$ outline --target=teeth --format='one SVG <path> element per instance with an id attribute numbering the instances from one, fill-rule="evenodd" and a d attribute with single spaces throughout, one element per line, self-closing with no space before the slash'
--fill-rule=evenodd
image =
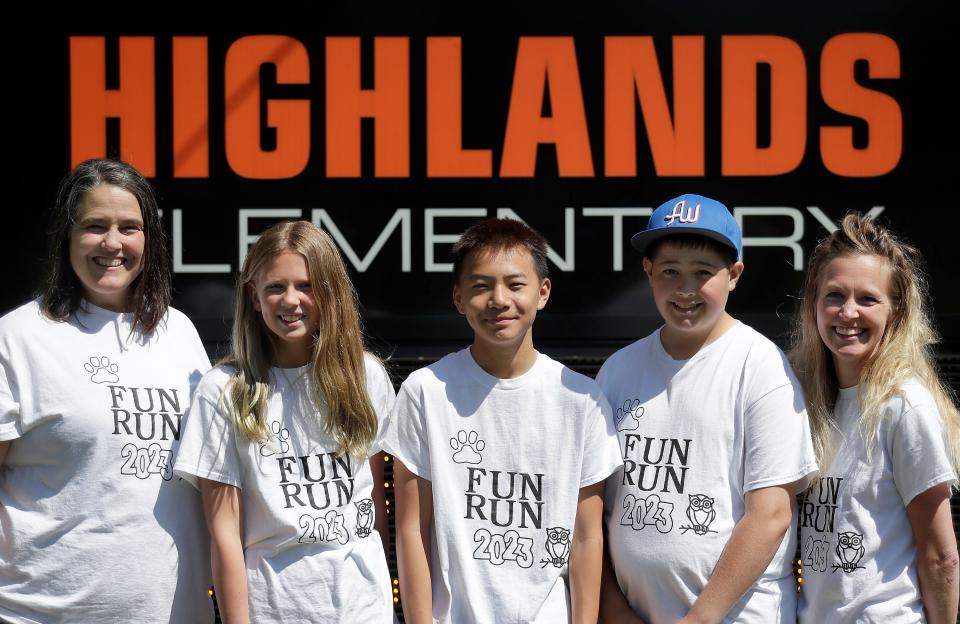
<path id="1" fill-rule="evenodd" d="M 865 330 L 863 328 L 847 327 L 835 327 L 835 332 L 842 336 L 854 336 L 862 334 Z"/>
<path id="2" fill-rule="evenodd" d="M 700 303 L 688 303 L 684 304 L 675 302 L 674 303 L 675 306 L 681 309 L 688 310 L 695 308 Z"/>
<path id="3" fill-rule="evenodd" d="M 122 265 L 125 259 L 121 258 L 110 258 L 94 257 L 94 262 L 100 266 L 107 267 L 118 267 Z"/>
<path id="4" fill-rule="evenodd" d="M 305 315 L 280 315 L 281 319 L 286 322 L 294 322 L 302 319 Z"/>

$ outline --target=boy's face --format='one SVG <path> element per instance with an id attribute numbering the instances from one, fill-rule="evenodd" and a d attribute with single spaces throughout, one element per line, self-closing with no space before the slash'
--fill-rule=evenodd
<path id="1" fill-rule="evenodd" d="M 465 316 L 475 335 L 475 343 L 485 343 L 495 346 L 506 346 L 523 341 L 534 321 L 537 311 L 543 309 L 549 297 L 551 284 L 549 279 L 540 279 L 537 274 L 534 261 L 529 252 L 520 248 L 498 251 L 480 250 L 469 254 L 464 262 L 460 276 L 453 289 L 453 300 L 458 311 Z"/>
<path id="2" fill-rule="evenodd" d="M 738 261 L 731 265 L 721 254 L 713 250 L 684 247 L 668 241 L 658 246 L 654 259 L 643 258 L 643 267 L 648 276 L 657 309 L 669 328 L 698 336 L 707 335 L 723 316 L 729 293 L 734 289 L 743 269 L 743 263 Z"/>

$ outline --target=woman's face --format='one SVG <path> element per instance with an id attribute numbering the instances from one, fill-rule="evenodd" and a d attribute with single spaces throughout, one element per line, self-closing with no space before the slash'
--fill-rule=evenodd
<path id="1" fill-rule="evenodd" d="M 115 311 L 127 311 L 129 289 L 143 269 L 143 258 L 145 242 L 144 225 L 140 206 L 134 195 L 124 189 L 108 184 L 101 184 L 85 194 L 70 234 L 70 261 L 74 272 L 82 285 L 85 298 L 95 305 Z"/>
<path id="2" fill-rule="evenodd" d="M 816 306 L 817 326 L 820 337 L 832 354 L 840 387 L 850 387 L 858 384 L 862 369 L 873 355 L 885 332 L 893 311 L 893 304 L 890 290 L 891 278 L 889 264 L 885 259 L 874 255 L 849 255 L 835 258 L 826 264 L 819 279 Z"/>
<path id="3" fill-rule="evenodd" d="M 319 309 L 312 290 L 307 264 L 303 256 L 294 252 L 287 252 L 274 257 L 259 272 L 250 292 L 254 309 L 261 314 L 264 324 L 275 337 L 274 343 L 278 360 L 276 364 L 281 367 L 296 367 L 308 364 L 319 327 Z"/>

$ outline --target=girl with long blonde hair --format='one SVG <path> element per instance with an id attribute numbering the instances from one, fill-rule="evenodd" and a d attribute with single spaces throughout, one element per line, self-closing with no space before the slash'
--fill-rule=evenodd
<path id="1" fill-rule="evenodd" d="M 956 622 L 958 606 L 958 555 L 949 502 L 960 456 L 960 418 L 951 393 L 937 375 L 932 351 L 937 339 L 927 307 L 926 281 L 919 252 L 870 218 L 852 212 L 844 218 L 838 230 L 818 244 L 809 261 L 790 359 L 805 392 L 821 477 L 805 494 L 800 513 L 803 580 L 799 614 L 801 622 Z"/>
<path id="2" fill-rule="evenodd" d="M 214 583 L 224 622 L 389 622 L 392 618 L 392 597 L 385 557 L 386 524 L 381 455 L 377 454 L 379 425 L 396 397 L 390 380 L 379 360 L 365 352 L 355 295 L 342 259 L 330 236 L 309 222 L 282 222 L 265 231 L 249 251 L 238 284 L 231 354 L 200 381 L 174 470 L 199 485 L 211 539 Z"/>

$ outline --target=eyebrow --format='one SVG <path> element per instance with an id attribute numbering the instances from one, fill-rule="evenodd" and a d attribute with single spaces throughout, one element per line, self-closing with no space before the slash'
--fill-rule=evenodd
<path id="1" fill-rule="evenodd" d="M 477 273 L 467 275 L 467 280 L 492 280 L 496 279 L 495 276 Z M 503 276 L 506 279 L 527 278 L 527 274 L 521 272 L 519 273 L 515 273 Z"/>
<path id="2" fill-rule="evenodd" d="M 691 264 L 713 268 L 718 268 L 722 266 L 711 262 L 699 260 L 694 260 Z M 677 265 L 681 264 L 681 261 L 677 260 L 663 260 L 659 261 L 659 265 Z"/>

